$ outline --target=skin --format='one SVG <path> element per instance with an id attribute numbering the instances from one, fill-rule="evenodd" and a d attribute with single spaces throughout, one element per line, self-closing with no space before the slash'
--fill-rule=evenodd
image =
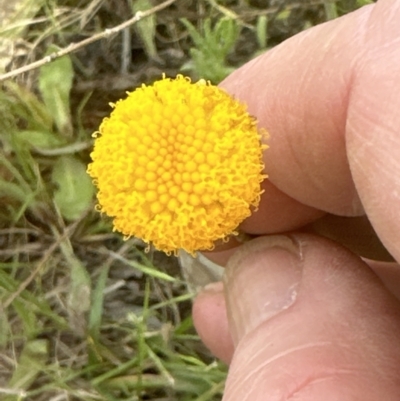
<path id="1" fill-rule="evenodd" d="M 258 235 L 257 239 L 241 244 L 235 241 L 207 256 L 226 266 L 224 282 L 211 285 L 198 295 L 193 308 L 194 321 L 200 336 L 213 353 L 231 366 L 223 400 L 294 400 L 298 401 L 341 400 L 398 400 L 400 396 L 400 346 L 400 268 L 400 112 L 400 3 L 396 0 L 382 0 L 349 15 L 303 32 L 237 70 L 221 84 L 227 91 L 248 104 L 249 111 L 270 134 L 264 162 L 269 176 L 259 210 L 242 225 L 243 232 Z M 392 262 L 382 262 L 390 252 Z"/>

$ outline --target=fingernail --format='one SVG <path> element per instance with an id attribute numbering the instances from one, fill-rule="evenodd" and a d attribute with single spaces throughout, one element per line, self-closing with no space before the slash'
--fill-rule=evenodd
<path id="1" fill-rule="evenodd" d="M 231 332 L 235 345 L 242 338 L 263 323 L 271 319 L 290 307 L 295 302 L 302 273 L 302 264 L 299 247 L 292 238 L 284 236 L 271 236 L 258 238 L 247 243 L 238 250 L 228 262 L 224 277 L 225 291 Z"/>

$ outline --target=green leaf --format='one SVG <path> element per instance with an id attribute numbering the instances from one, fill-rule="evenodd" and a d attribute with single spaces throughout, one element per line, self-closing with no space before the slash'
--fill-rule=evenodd
<path id="1" fill-rule="evenodd" d="M 184 24 L 190 35 L 195 45 L 198 47 L 202 46 L 203 40 L 202 36 L 198 32 L 193 24 L 185 18 L 183 18 L 179 20 Z"/>
<path id="2" fill-rule="evenodd" d="M 91 204 L 94 192 L 94 188 L 91 179 L 86 172 L 86 165 L 73 156 L 62 156 L 56 161 L 52 174 L 52 182 L 58 186 L 54 195 L 54 200 L 62 216 L 68 220 L 75 220 L 79 218 L 85 210 L 89 208 Z"/>
<path id="3" fill-rule="evenodd" d="M 0 98 L 1 106 L 3 108 L 4 117 L 12 120 L 12 133 L 21 128 L 21 120 L 23 120 L 23 125 L 27 130 L 44 131 L 51 131 L 53 128 L 53 117 L 50 111 L 46 106 L 35 94 L 26 88 L 11 81 L 4 82 L 4 90 L 0 92 Z M 3 121 L 2 119 L 0 127 L 3 128 L 2 125 Z"/>
<path id="4" fill-rule="evenodd" d="M 188 70 L 192 70 L 195 74 L 196 78 L 203 78 L 210 81 L 215 84 L 218 83 L 228 75 L 234 69 L 226 65 L 226 59 L 228 55 L 232 50 L 239 36 L 240 28 L 236 20 L 230 18 L 222 17 L 213 27 L 210 17 L 204 20 L 199 31 L 195 27 L 191 22 L 184 18 L 180 20 L 185 26 L 194 43 L 195 47 L 190 49 L 190 53 L 192 62 L 184 64 L 183 69 Z"/>
<path id="5" fill-rule="evenodd" d="M 37 316 L 33 308 L 27 308 L 25 303 L 22 299 L 16 298 L 13 302 L 13 306 L 16 312 L 20 318 L 22 325 L 22 331 L 26 337 L 31 339 L 35 338 L 40 331 L 41 325 L 40 321 Z"/>
<path id="6" fill-rule="evenodd" d="M 109 269 L 109 265 L 105 265 L 101 270 L 97 282 L 96 286 L 92 294 L 92 299 L 89 318 L 89 332 L 91 336 L 94 341 L 98 341 L 99 336 L 103 310 L 104 292 L 106 286 L 108 275 Z"/>
<path id="7" fill-rule="evenodd" d="M 146 53 L 149 57 L 153 59 L 157 57 L 157 51 L 155 43 L 156 23 L 156 16 L 153 14 L 149 16 L 140 20 L 135 24 L 135 28 L 143 43 Z M 150 9 L 153 7 L 152 3 L 148 0 L 133 0 L 132 3 L 132 10 L 135 14 L 138 11 L 142 11 Z"/>
<path id="8" fill-rule="evenodd" d="M 36 378 L 45 368 L 45 364 L 48 357 L 48 342 L 45 340 L 34 340 L 27 343 L 22 351 L 16 368 L 8 384 L 9 387 L 13 389 L 26 390 L 33 383 Z"/>
<path id="9" fill-rule="evenodd" d="M 332 20 L 338 17 L 338 13 L 337 6 L 336 4 L 328 1 L 324 1 L 324 7 L 327 21 L 328 20 Z"/>
<path id="10" fill-rule="evenodd" d="M 262 15 L 257 18 L 256 33 L 256 35 L 258 43 L 260 49 L 266 49 L 267 45 L 267 35 L 268 21 L 267 17 Z"/>
<path id="11" fill-rule="evenodd" d="M 31 199 L 33 199 L 32 193 L 29 193 L 26 191 L 19 185 L 15 183 L 9 182 L 4 180 L 0 180 L 0 197 L 8 197 L 17 201 L 22 202 L 26 201 L 27 196 L 31 196 Z"/>
<path id="12" fill-rule="evenodd" d="M 58 146 L 62 146 L 62 140 L 51 131 L 22 130 L 23 131 L 18 131 L 14 133 L 14 137 L 15 141 L 18 141 L 24 144 L 27 144 L 30 148 L 39 149 L 51 149 Z"/>
<path id="13" fill-rule="evenodd" d="M 133 260 L 129 260 L 124 258 L 118 254 L 113 252 L 109 252 L 115 259 L 119 260 L 143 273 L 144 275 L 168 282 L 177 282 L 177 279 L 159 270 L 155 267 L 150 265 L 146 266 L 146 265 Z"/>
<path id="14" fill-rule="evenodd" d="M 84 336 L 87 328 L 87 320 L 86 316 L 91 306 L 91 277 L 80 259 L 75 256 L 73 248 L 69 238 L 62 238 L 56 230 L 53 230 L 53 232 L 60 242 L 60 248 L 68 264 L 70 270 L 69 275 L 70 279 L 68 297 L 67 302 L 70 328 L 72 328 L 77 335 Z"/>
<path id="15" fill-rule="evenodd" d="M 78 335 L 84 336 L 87 326 L 87 320 L 86 315 L 90 308 L 91 286 L 91 282 L 90 277 L 86 269 L 80 261 L 74 255 L 70 255 L 69 260 L 71 270 L 70 277 L 70 284 L 68 300 L 69 321 L 70 325 Z"/>
<path id="16" fill-rule="evenodd" d="M 37 297 L 29 291 L 25 289 L 17 299 L 25 301 L 25 307 L 32 309 L 35 313 L 39 313 L 45 316 L 51 320 L 54 325 L 60 330 L 64 330 L 67 328 L 67 324 L 64 318 L 57 313 L 52 310 L 49 304 L 46 300 L 41 297 Z M 8 274 L 2 269 L 0 269 L 0 289 L 6 292 L 9 296 L 17 290 L 20 284 L 20 283 Z"/>
<path id="17" fill-rule="evenodd" d="M 4 310 L 4 309 L 0 303 L 0 329 L 1 327 L 0 334 L 0 348 L 2 348 L 7 345 L 11 332 L 11 327 L 9 322 L 8 317 Z"/>
<path id="18" fill-rule="evenodd" d="M 65 134 L 67 136 L 71 135 L 72 129 L 70 111 L 70 92 L 72 85 L 74 73 L 71 60 L 69 56 L 63 56 L 41 67 L 39 77 L 39 89 L 44 102 L 54 119 L 55 124 L 60 132 Z M 58 49 L 53 46 L 49 49 L 48 54 L 56 51 Z"/>
<path id="19" fill-rule="evenodd" d="M 275 17 L 275 20 L 282 21 L 286 21 L 290 16 L 290 10 L 288 9 L 284 9 L 278 13 Z"/>

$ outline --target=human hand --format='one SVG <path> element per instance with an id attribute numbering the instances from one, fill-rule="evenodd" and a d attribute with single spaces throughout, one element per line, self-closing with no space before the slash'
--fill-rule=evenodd
<path id="1" fill-rule="evenodd" d="M 400 144 L 400 24 L 400 3 L 394 0 L 381 0 L 376 4 L 300 34 L 236 71 L 222 84 L 229 92 L 248 104 L 249 110 L 271 134 L 265 160 L 269 176 L 259 210 L 242 225 L 241 229 L 252 234 L 273 234 L 298 229 L 327 213 L 343 216 L 367 216 L 383 244 L 399 263 L 400 259 L 400 187 L 399 166 Z M 314 235 L 297 232 L 282 236 L 267 236 L 246 243 L 228 260 L 223 293 L 221 285 L 215 285 L 199 295 L 194 305 L 194 318 L 199 334 L 214 354 L 231 364 L 224 400 L 354 400 L 398 400 L 400 393 L 400 350 L 397 344 L 400 334 L 400 272 L 399 265 L 363 260 L 340 245 Z M 217 255 L 222 261 L 229 256 L 230 250 Z"/>

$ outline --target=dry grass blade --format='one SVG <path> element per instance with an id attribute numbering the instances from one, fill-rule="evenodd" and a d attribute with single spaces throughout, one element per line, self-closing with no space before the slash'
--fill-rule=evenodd
<path id="1" fill-rule="evenodd" d="M 126 28 L 133 25 L 141 20 L 150 16 L 159 11 L 160 11 L 174 3 L 177 0 L 168 0 L 148 10 L 142 11 L 137 11 L 132 18 L 117 26 L 107 29 L 103 32 L 99 33 L 77 43 L 72 43 L 65 48 L 48 55 L 42 59 L 7 73 L 0 75 L 0 82 L 1 82 L 40 67 L 56 59 L 74 52 L 91 44 L 102 39 L 107 38 L 122 31 Z"/>

